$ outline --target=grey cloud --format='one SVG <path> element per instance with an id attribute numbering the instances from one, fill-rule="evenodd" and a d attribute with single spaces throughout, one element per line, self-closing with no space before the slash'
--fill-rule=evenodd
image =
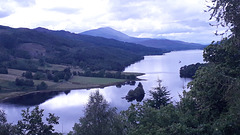
<path id="1" fill-rule="evenodd" d="M 3 9 L 1 10 L 0 11 L 0 18 L 3 18 L 9 16 L 15 12 L 15 9 L 18 7 L 13 7 L 16 5 L 12 5 L 12 2 L 16 4 L 18 6 L 23 7 L 27 7 L 31 6 L 35 4 L 35 0 L 11 0 L 7 1 L 1 1 L 0 4 L 0 9 Z"/>
<path id="2" fill-rule="evenodd" d="M 144 3 L 149 3 L 150 1 L 138 0 L 133 1 L 125 0 L 114 0 L 112 1 L 111 2 L 111 8 L 110 10 L 113 15 L 115 19 L 120 20 L 126 20 L 131 18 L 132 19 L 140 19 L 146 17 L 148 14 L 148 10 L 151 10 L 146 7 L 149 6 Z"/>
<path id="3" fill-rule="evenodd" d="M 80 9 L 72 8 L 61 7 L 58 7 L 50 9 L 47 10 L 54 11 L 66 14 L 73 14 L 79 12 Z"/>
<path id="4" fill-rule="evenodd" d="M 135 11 L 128 9 L 130 8 L 122 8 L 121 10 L 114 12 L 114 18 L 116 18 L 118 20 L 126 20 L 131 18 L 132 19 L 140 19 L 144 17 L 144 16 L 145 15 L 141 14 L 141 10 L 137 9 L 133 10 Z"/>
<path id="5" fill-rule="evenodd" d="M 8 16 L 11 15 L 12 11 L 8 10 L 6 11 L 0 11 L 0 18 L 3 18 Z"/>

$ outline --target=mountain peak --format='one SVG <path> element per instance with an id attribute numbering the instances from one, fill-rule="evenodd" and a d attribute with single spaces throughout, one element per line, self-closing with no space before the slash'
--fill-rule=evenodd
<path id="1" fill-rule="evenodd" d="M 116 30 L 110 27 L 100 27 L 102 28 L 97 28 L 100 29 L 111 30 L 116 31 Z"/>
<path id="2" fill-rule="evenodd" d="M 175 40 L 163 39 L 145 38 L 139 38 L 131 37 L 125 34 L 110 27 L 102 27 L 100 28 L 91 30 L 83 32 L 82 34 L 93 36 L 101 37 L 118 40 L 121 41 L 133 43 L 140 44 L 149 47 L 160 48 L 166 50 L 171 50 L 169 51 L 176 50 L 181 50 L 198 49 L 202 49 L 206 46 L 204 46 L 200 44 L 189 43 L 181 41 Z"/>
<path id="3" fill-rule="evenodd" d="M 100 37 L 104 37 L 106 38 L 119 40 L 121 41 L 126 40 L 130 38 L 129 36 L 125 34 L 110 27 L 102 27 L 100 28 L 91 30 L 83 32 L 84 33 L 80 33 L 82 34 L 94 36 Z"/>

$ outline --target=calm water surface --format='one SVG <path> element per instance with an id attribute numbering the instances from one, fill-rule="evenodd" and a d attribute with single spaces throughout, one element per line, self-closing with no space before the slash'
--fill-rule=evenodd
<path id="1" fill-rule="evenodd" d="M 185 65 L 194 64 L 198 62 L 203 63 L 202 50 L 191 50 L 187 51 L 177 51 L 164 54 L 166 55 L 152 56 L 145 56 L 143 60 L 137 63 L 131 65 L 125 69 L 125 72 L 138 72 L 145 73 L 145 75 L 138 77 L 141 79 L 145 79 L 145 81 L 140 81 L 143 85 L 146 94 L 145 95 L 144 99 L 149 98 L 149 92 L 152 88 L 157 86 L 157 79 L 163 80 L 162 85 L 167 87 L 170 92 L 173 101 L 179 101 L 179 94 L 181 94 L 184 87 L 186 90 L 186 84 L 192 80 L 179 77 L 179 68 Z M 86 90 L 73 90 L 67 93 L 62 92 L 52 98 L 45 101 L 38 106 L 46 111 L 44 111 L 45 115 L 49 113 L 54 113 L 60 117 L 60 124 L 55 127 L 58 132 L 68 133 L 72 129 L 74 123 L 78 122 L 78 119 L 83 115 L 83 111 L 85 106 L 88 101 L 89 96 L 93 91 L 99 90 L 104 97 L 112 106 L 117 107 L 119 111 L 127 109 L 130 104 L 125 100 L 121 98 L 127 94 L 130 89 L 136 88 L 138 81 L 135 86 L 126 85 L 119 88 L 115 86 L 111 86 L 101 89 L 101 88 Z M 21 117 L 21 110 L 27 108 L 27 106 L 12 104 L 0 104 L 0 109 L 2 109 L 6 112 L 7 116 L 8 122 L 12 123 L 16 123 Z M 34 97 L 36 101 L 37 97 Z"/>

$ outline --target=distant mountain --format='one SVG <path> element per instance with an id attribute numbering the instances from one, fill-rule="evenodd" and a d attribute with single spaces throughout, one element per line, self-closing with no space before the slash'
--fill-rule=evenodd
<path id="1" fill-rule="evenodd" d="M 105 27 L 101 28 L 92 30 L 86 31 L 80 34 L 82 34 L 94 36 L 107 38 L 111 39 L 115 39 L 121 41 L 127 41 L 131 39 L 131 37 L 119 31 L 117 31 L 109 27 Z"/>
<path id="2" fill-rule="evenodd" d="M 86 70 L 90 69 L 91 70 L 124 70 L 125 67 L 133 63 L 142 59 L 144 55 L 162 54 L 164 52 L 162 50 L 132 43 L 121 42 L 117 40 L 104 38 L 80 34 L 76 34 L 66 31 L 54 31 L 43 28 L 30 29 L 26 28 L 13 28 L 4 26 L 0 26 L 0 49 L 3 51 L 0 51 L 0 67 L 3 66 L 7 67 L 12 68 L 20 69 L 37 70 L 34 64 L 36 63 L 36 59 L 43 60 L 48 63 L 73 65 L 78 66 Z M 32 63 L 32 65 L 28 65 Z"/>
<path id="3" fill-rule="evenodd" d="M 95 29 L 87 31 L 79 34 L 91 35 L 92 36 L 101 37 L 118 40 L 121 41 L 127 42 L 140 44 L 149 47 L 160 48 L 164 50 L 170 51 L 177 50 L 183 50 L 198 49 L 202 49 L 207 46 L 195 43 L 190 43 L 181 41 L 165 39 L 161 39 L 143 38 L 139 38 L 131 37 L 123 33 L 113 29 L 109 27 L 104 27 L 102 28 Z"/>

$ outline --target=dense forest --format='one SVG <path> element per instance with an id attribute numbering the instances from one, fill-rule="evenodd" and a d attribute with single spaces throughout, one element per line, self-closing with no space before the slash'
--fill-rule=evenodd
<path id="1" fill-rule="evenodd" d="M 53 31 L 42 28 L 30 29 L 24 28 L 20 28 L 16 29 L 4 26 L 0 26 L 0 49 L 4 51 L 0 51 L 0 65 L 11 68 L 17 69 L 21 69 L 33 71 L 37 71 L 37 63 L 31 59 L 38 59 L 44 62 L 55 64 L 60 64 L 78 66 L 86 71 L 87 69 L 94 70 L 110 70 L 121 71 L 127 66 L 133 63 L 142 59 L 144 55 L 162 54 L 164 52 L 160 49 L 152 48 L 132 43 L 123 42 L 111 39 L 76 34 L 65 31 Z"/>
<path id="2" fill-rule="evenodd" d="M 171 102 L 171 97 L 169 97 L 169 93 L 164 86 L 161 86 L 161 81 L 158 81 L 158 86 L 151 91 L 150 98 L 141 103 L 133 104 L 126 110 L 118 113 L 115 108 L 111 107 L 99 92 L 93 93 L 90 97 L 89 101 L 84 111 L 84 116 L 79 119 L 79 122 L 74 125 L 73 130 L 69 135 L 118 135 L 122 135 L 126 134 L 131 135 L 167 135 L 171 134 L 178 135 L 236 135 L 240 134 L 240 97 L 240 59 L 240 3 L 236 0 L 212 0 L 213 4 L 208 8 L 211 13 L 211 19 L 216 19 L 217 25 L 229 26 L 232 33 L 230 36 L 217 43 L 213 43 L 204 49 L 204 59 L 208 64 L 202 68 L 198 69 L 193 80 L 189 85 L 190 89 L 188 92 L 184 91 L 179 102 L 175 104 Z M 59 118 L 50 113 L 47 119 L 48 125 L 42 122 L 43 111 L 37 107 L 31 111 L 28 109 L 22 112 L 23 119 L 18 122 L 18 124 L 14 125 L 7 123 L 4 111 L 0 111 L 0 134 L 10 134 L 62 134 L 54 132 L 53 125 L 58 123 Z"/>
<path id="3" fill-rule="evenodd" d="M 194 78 L 194 76 L 196 72 L 198 69 L 207 65 L 206 63 L 198 63 L 194 64 L 186 65 L 180 68 L 180 77 L 183 78 Z"/>

